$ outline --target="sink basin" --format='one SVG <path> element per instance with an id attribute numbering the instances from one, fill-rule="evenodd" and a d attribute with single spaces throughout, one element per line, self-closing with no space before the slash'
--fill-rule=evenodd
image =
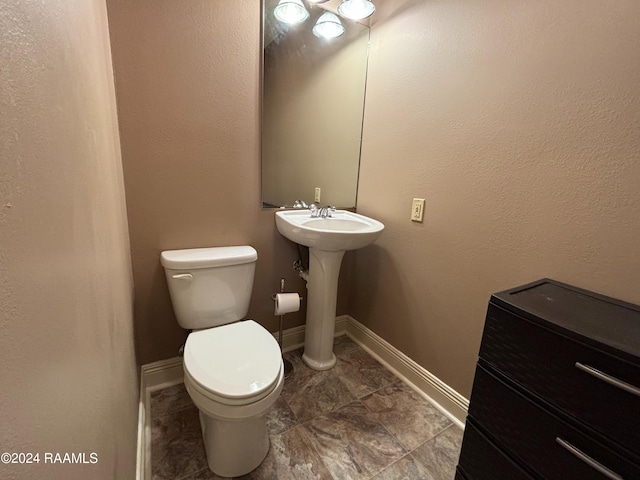
<path id="1" fill-rule="evenodd" d="M 310 218 L 310 210 L 289 210 L 276 212 L 276 223 L 278 231 L 287 238 L 299 244 L 325 251 L 342 251 L 358 249 L 373 243 L 382 233 L 384 226 L 381 222 L 359 214 L 343 210 L 336 210 L 332 217 L 324 218 Z"/>
<path id="2" fill-rule="evenodd" d="M 302 356 L 303 361 L 310 367 L 317 370 L 328 370 L 336 364 L 336 358 L 333 352 L 333 343 L 335 326 L 338 280 L 342 258 L 346 251 L 362 248 L 374 242 L 383 231 L 384 225 L 380 222 L 362 215 L 339 209 L 328 218 L 312 218 L 309 209 L 299 210 L 276 211 L 275 217 L 277 228 L 282 235 L 292 241 L 309 247 L 308 293 L 304 352 Z"/>

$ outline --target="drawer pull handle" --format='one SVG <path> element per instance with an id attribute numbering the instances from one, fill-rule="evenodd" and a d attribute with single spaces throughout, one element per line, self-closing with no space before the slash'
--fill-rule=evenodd
<path id="1" fill-rule="evenodd" d="M 575 362 L 575 367 L 609 384 L 626 391 L 630 393 L 640 397 L 640 388 L 636 387 L 618 379 L 587 365 L 581 364 L 583 363 Z"/>
<path id="2" fill-rule="evenodd" d="M 623 478 L 598 462 L 568 442 L 564 440 L 559 437 L 556 437 L 556 442 L 576 457 L 584 462 L 594 469 L 598 471 L 608 478 L 612 480 L 624 480 Z"/>

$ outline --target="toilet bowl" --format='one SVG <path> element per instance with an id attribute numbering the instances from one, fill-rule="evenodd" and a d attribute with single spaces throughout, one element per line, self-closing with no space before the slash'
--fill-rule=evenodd
<path id="1" fill-rule="evenodd" d="M 257 252 L 250 246 L 164 251 L 161 255 L 161 262 L 164 267 L 174 310 L 181 327 L 195 329 L 188 337 L 184 349 L 184 384 L 191 398 L 198 409 L 208 465 L 215 474 L 226 477 L 234 477 L 246 474 L 258 467 L 269 451 L 269 440 L 265 418 L 267 412 L 280 395 L 284 381 L 284 370 L 279 344 L 266 329 L 252 320 L 238 321 L 246 315 L 251 294 Z"/>

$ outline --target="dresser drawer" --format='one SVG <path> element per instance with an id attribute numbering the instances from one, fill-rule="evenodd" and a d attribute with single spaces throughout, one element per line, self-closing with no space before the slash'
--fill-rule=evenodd
<path id="1" fill-rule="evenodd" d="M 640 459 L 640 396 L 613 384 L 617 379 L 630 387 L 640 388 L 640 367 L 563 336 L 490 304 L 480 351 L 480 358 L 533 393 L 572 416 L 582 421 L 609 438 L 614 439 Z M 590 368 L 606 374 L 614 379 L 601 377 Z"/>
<path id="2" fill-rule="evenodd" d="M 502 452 L 483 434 L 477 430 L 473 423 L 472 419 L 468 418 L 466 424 L 463 442 L 463 446 L 461 451 L 458 468 L 467 480 L 494 480 L 498 479 L 519 480 L 532 480 L 533 477 L 526 473 Z"/>
<path id="3" fill-rule="evenodd" d="M 640 479 L 640 466 L 636 465 L 608 445 L 603 444 L 550 413 L 536 404 L 481 366 L 477 366 L 469 412 L 471 418 L 487 431 L 498 446 L 516 457 L 538 474 L 547 480 L 565 480 L 569 479 L 592 480 L 615 479 Z M 603 469 L 607 469 L 619 476 L 608 476 L 602 473 Z"/>

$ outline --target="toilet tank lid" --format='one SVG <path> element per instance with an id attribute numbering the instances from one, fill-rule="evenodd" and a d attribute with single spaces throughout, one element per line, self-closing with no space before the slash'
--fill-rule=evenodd
<path id="1" fill-rule="evenodd" d="M 217 267 L 243 264 L 257 261 L 257 252 L 252 246 L 227 246 L 225 247 L 213 247 L 163 251 L 161 254 L 161 263 L 163 267 L 178 270 Z"/>

